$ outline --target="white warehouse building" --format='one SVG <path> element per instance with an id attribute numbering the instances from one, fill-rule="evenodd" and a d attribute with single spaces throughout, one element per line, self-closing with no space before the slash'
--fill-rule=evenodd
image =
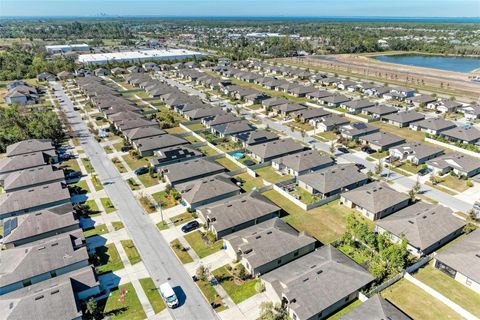
<path id="1" fill-rule="evenodd" d="M 90 51 L 90 46 L 87 44 L 71 44 L 69 45 L 49 45 L 45 46 L 47 52 L 51 54 L 65 53 L 70 52 L 79 52 Z"/>
<path id="2" fill-rule="evenodd" d="M 195 57 L 200 58 L 207 55 L 204 53 L 182 49 L 168 49 L 166 50 L 143 50 L 124 52 L 103 53 L 93 54 L 86 54 L 78 56 L 78 63 L 82 64 L 95 65 L 119 62 L 137 62 L 157 60 L 181 60 Z"/>

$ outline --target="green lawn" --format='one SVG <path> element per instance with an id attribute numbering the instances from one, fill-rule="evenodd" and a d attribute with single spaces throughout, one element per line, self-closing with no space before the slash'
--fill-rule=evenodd
<path id="1" fill-rule="evenodd" d="M 349 312 L 356 307 L 360 305 L 361 305 L 362 302 L 359 300 L 357 299 L 355 300 L 347 306 L 337 312 L 328 318 L 326 319 L 329 320 L 337 320 L 342 316 Z"/>
<path id="2" fill-rule="evenodd" d="M 100 200 L 104 208 L 106 213 L 108 214 L 113 212 L 117 210 L 112 203 L 110 199 L 106 197 L 107 198 L 101 198 Z"/>
<path id="3" fill-rule="evenodd" d="M 121 161 L 117 158 L 113 158 L 112 161 L 115 165 L 117 169 L 120 173 L 124 173 L 128 171 L 127 170 L 123 165 Z"/>
<path id="4" fill-rule="evenodd" d="M 91 229 L 86 230 L 83 232 L 85 237 L 87 238 L 88 237 L 100 235 L 108 233 L 108 229 L 106 225 L 104 224 L 100 224 Z"/>
<path id="5" fill-rule="evenodd" d="M 101 211 L 100 210 L 98 206 L 95 201 L 96 200 L 90 199 L 92 200 L 87 200 L 84 204 L 87 208 L 88 206 L 89 214 L 93 216 L 98 215 L 99 215 Z"/>
<path id="6" fill-rule="evenodd" d="M 167 223 L 166 222 L 166 221 L 161 222 L 163 221 L 160 222 L 156 224 L 156 225 L 159 231 L 167 230 L 169 227 Z"/>
<path id="7" fill-rule="evenodd" d="M 309 204 L 317 202 L 321 200 L 321 198 L 313 195 L 304 189 L 298 186 L 296 186 L 295 189 L 296 190 L 290 193 L 293 195 L 298 195 L 299 197 L 298 201 L 299 200 L 308 205 Z"/>
<path id="8" fill-rule="evenodd" d="M 244 147 L 240 144 L 242 143 L 236 143 L 232 141 L 221 141 L 215 143 L 216 147 L 225 152 L 229 152 L 241 149 Z M 213 134 L 208 134 L 211 135 Z"/>
<path id="9" fill-rule="evenodd" d="M 148 173 L 137 176 L 139 179 L 146 188 L 159 184 L 159 181 L 155 174 L 153 178 L 149 173 Z"/>
<path id="10" fill-rule="evenodd" d="M 446 175 L 441 177 L 442 182 L 440 184 L 459 192 L 463 192 L 470 188 L 467 184 L 467 180 L 462 180 L 456 177 L 450 175 Z"/>
<path id="11" fill-rule="evenodd" d="M 104 188 L 101 182 L 97 176 L 95 175 L 97 174 L 92 174 L 92 180 L 91 178 L 92 184 L 93 184 L 96 191 L 100 191 L 104 189 Z"/>
<path id="12" fill-rule="evenodd" d="M 130 179 L 127 179 L 127 182 L 129 186 L 132 191 L 135 191 L 140 189 L 140 185 L 132 178 L 128 178 Z"/>
<path id="13" fill-rule="evenodd" d="M 434 267 L 430 264 L 420 269 L 414 276 L 414 277 L 442 294 L 471 313 L 480 318 L 480 294 L 479 294 L 458 282 Z"/>
<path id="14" fill-rule="evenodd" d="M 123 141 L 113 144 L 113 147 L 119 152 L 121 152 L 121 148 L 125 145 Z"/>
<path id="15" fill-rule="evenodd" d="M 429 186 L 439 190 L 445 193 L 453 196 L 457 195 L 457 193 L 453 191 L 442 187 L 441 184 L 437 184 L 435 185 L 433 184 L 429 181 L 428 180 L 425 184 Z"/>
<path id="16" fill-rule="evenodd" d="M 206 145 L 206 146 L 199 147 L 198 150 L 207 156 L 211 156 L 219 154 L 218 153 L 218 152 L 209 146 Z"/>
<path id="17" fill-rule="evenodd" d="M 255 289 L 255 284 L 261 280 L 257 279 L 251 279 L 247 280 L 240 284 L 236 283 L 233 276 L 230 273 L 225 267 L 221 267 L 211 272 L 212 273 L 228 294 L 233 301 L 233 302 L 237 304 L 251 297 L 257 293 Z"/>
<path id="18" fill-rule="evenodd" d="M 209 303 L 211 304 L 213 303 L 216 307 L 214 308 L 216 312 L 219 312 L 224 310 L 228 308 L 223 304 L 223 302 L 221 298 L 217 293 L 215 289 L 212 284 L 208 281 L 197 280 L 196 283 L 206 298 Z"/>
<path id="19" fill-rule="evenodd" d="M 215 161 L 223 166 L 228 170 L 230 171 L 234 171 L 240 169 L 240 167 L 234 163 L 234 162 L 229 159 L 225 157 L 215 160 Z"/>
<path id="20" fill-rule="evenodd" d="M 185 235 L 184 239 L 187 241 L 192 249 L 193 249 L 201 259 L 216 252 L 222 249 L 223 241 L 221 240 L 216 241 L 214 244 L 210 245 L 202 238 L 202 234 L 199 230 Z"/>
<path id="21" fill-rule="evenodd" d="M 114 229 L 116 231 L 120 230 L 124 228 L 124 226 L 123 222 L 119 221 L 115 221 L 111 222 L 112 226 Z"/>
<path id="22" fill-rule="evenodd" d="M 93 259 L 93 263 L 96 268 L 95 268 L 98 275 L 105 273 L 112 272 L 123 268 L 124 267 L 114 243 L 111 243 L 101 247 L 95 248 L 95 254 Z"/>
<path id="23" fill-rule="evenodd" d="M 121 243 L 126 253 L 131 264 L 133 265 L 142 261 L 142 260 L 132 240 L 121 240 Z"/>
<path id="24" fill-rule="evenodd" d="M 425 137 L 425 133 L 418 131 L 411 130 L 408 128 L 401 128 L 388 124 L 378 121 L 371 123 L 371 125 L 375 126 L 381 129 L 381 131 L 388 132 L 403 138 L 407 140 L 407 141 L 411 141 L 424 142 Z"/>
<path id="25" fill-rule="evenodd" d="M 152 307 L 155 313 L 156 314 L 162 311 L 166 306 L 155 284 L 151 278 L 141 278 L 143 279 L 139 279 L 139 281 Z"/>
<path id="26" fill-rule="evenodd" d="M 200 123 L 193 123 L 195 124 L 186 125 L 186 127 L 193 131 L 198 131 L 205 130 L 205 127 Z"/>
<path id="27" fill-rule="evenodd" d="M 340 237 L 346 231 L 346 217 L 351 213 L 355 214 L 360 217 L 359 213 L 344 206 L 339 204 L 339 201 L 333 201 L 325 205 L 306 211 L 297 206 L 293 203 L 274 190 L 270 190 L 262 194 L 289 213 L 283 219 L 292 226 L 299 231 L 304 231 L 317 239 L 324 244 L 330 243 Z M 368 220 L 362 218 L 363 221 L 368 222 Z"/>
<path id="28" fill-rule="evenodd" d="M 187 132 L 186 130 L 180 127 L 175 127 L 173 128 L 165 129 L 166 132 L 172 134 L 178 134 Z"/>
<path id="29" fill-rule="evenodd" d="M 164 191 L 160 191 L 160 192 L 153 193 L 152 196 L 157 203 L 164 209 L 170 208 L 175 206 L 176 204 L 176 200 L 171 196 Z"/>
<path id="30" fill-rule="evenodd" d="M 292 178 L 292 176 L 288 175 L 283 176 L 279 174 L 270 166 L 265 166 L 254 171 L 260 176 L 260 177 L 271 183 L 275 184 Z"/>
<path id="31" fill-rule="evenodd" d="M 145 158 L 137 158 L 128 154 L 123 156 L 122 156 L 125 161 L 129 167 L 133 170 L 134 170 L 140 167 L 147 166 L 148 166 L 149 163 L 148 158 L 144 157 Z"/>
<path id="32" fill-rule="evenodd" d="M 81 180 L 76 183 L 70 185 L 68 186 L 74 187 L 78 187 L 82 190 L 80 190 L 80 194 L 86 194 L 91 192 L 88 186 L 86 181 L 85 180 Z"/>
<path id="33" fill-rule="evenodd" d="M 295 128 L 298 131 L 310 131 L 314 129 L 314 127 L 307 123 L 293 121 L 286 124 L 290 127 L 291 127 Z"/>
<path id="34" fill-rule="evenodd" d="M 183 224 L 194 219 L 191 213 L 187 212 L 184 212 L 184 213 L 171 217 L 170 220 L 171 221 L 173 222 L 175 226 L 178 226 Z"/>
<path id="35" fill-rule="evenodd" d="M 76 159 L 71 159 L 67 161 L 63 161 L 61 165 L 60 164 L 60 168 L 67 172 L 71 172 L 75 171 L 76 172 L 80 171 L 80 167 Z"/>
<path id="36" fill-rule="evenodd" d="M 183 246 L 178 239 L 176 239 L 172 241 L 171 240 L 170 245 L 174 252 L 183 264 L 190 263 L 194 261 L 187 251 L 185 251 Z"/>
<path id="37" fill-rule="evenodd" d="M 104 149 L 107 154 L 110 154 L 114 152 L 112 148 L 109 146 L 105 146 Z"/>
<path id="38" fill-rule="evenodd" d="M 406 280 L 403 279 L 381 292 L 382 296 L 391 302 L 404 312 L 414 319 L 450 320 L 459 320 L 463 318 L 447 306 L 429 294 L 425 291 Z"/>
<path id="39" fill-rule="evenodd" d="M 384 157 L 388 156 L 388 151 L 384 151 L 382 152 L 376 152 L 372 154 L 368 155 L 371 157 L 378 160 L 381 159 L 386 158 Z"/>
<path id="40" fill-rule="evenodd" d="M 108 297 L 103 310 L 104 315 L 111 317 L 112 320 L 142 320 L 146 318 L 146 315 L 136 293 L 135 289 L 131 283 L 128 283 L 121 285 L 115 290 L 111 291 L 109 297 Z M 127 294 L 122 295 L 125 291 Z"/>
<path id="41" fill-rule="evenodd" d="M 243 173 L 235 176 L 233 177 L 239 180 L 243 181 L 242 188 L 243 190 L 248 191 L 252 190 L 254 188 L 258 189 L 264 187 L 263 181 L 259 178 L 255 178 L 251 176 L 247 173 Z"/>
<path id="42" fill-rule="evenodd" d="M 196 144 L 202 142 L 201 140 L 200 140 L 196 137 L 192 135 L 187 135 L 189 136 L 183 136 L 182 138 L 186 140 L 192 144 Z"/>
<path id="43" fill-rule="evenodd" d="M 95 172 L 95 171 L 92 165 L 91 164 L 90 160 L 87 158 L 81 158 L 81 160 L 86 169 L 87 173 L 91 174 Z"/>
<path id="44" fill-rule="evenodd" d="M 326 131 L 328 132 L 322 132 L 318 133 L 312 137 L 316 138 L 321 141 L 328 140 L 326 141 L 334 140 L 337 138 L 337 134 L 335 132 L 331 131 Z"/>

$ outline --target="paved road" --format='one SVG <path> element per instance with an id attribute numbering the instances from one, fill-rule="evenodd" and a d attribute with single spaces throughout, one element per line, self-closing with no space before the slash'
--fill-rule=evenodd
<path id="1" fill-rule="evenodd" d="M 218 319 L 216 314 L 204 298 L 198 288 L 194 283 L 167 243 L 158 231 L 155 225 L 138 203 L 133 194 L 100 145 L 88 131 L 86 125 L 81 119 L 78 113 L 74 111 L 72 102 L 68 98 L 59 84 L 52 83 L 57 95 L 66 101 L 61 106 L 67 114 L 74 130 L 80 134 L 80 142 L 97 173 L 99 178 L 105 186 L 105 191 L 110 198 L 115 207 L 119 208 L 118 214 L 124 222 L 127 230 L 139 252 L 148 271 L 157 286 L 167 281 L 172 285 L 182 303 L 180 307 L 169 311 L 173 318 L 185 320 L 196 319 L 201 320 Z"/>
<path id="2" fill-rule="evenodd" d="M 446 206 L 458 211 L 468 212 L 472 208 L 472 204 L 457 198 L 453 196 L 426 185 L 422 184 L 421 193 L 426 196 Z M 263 124 L 267 125 L 271 128 L 291 137 L 304 142 L 315 148 L 329 153 L 330 145 L 327 143 L 321 142 L 309 136 L 302 137 L 300 133 L 296 131 L 291 131 L 290 127 L 280 122 L 274 121 L 268 118 L 257 116 L 257 120 L 261 120 Z M 410 189 L 416 184 L 416 176 L 407 177 L 389 170 L 385 169 L 382 174 L 386 176 L 396 184 L 406 189 Z M 375 171 L 375 167 L 376 163 L 373 163 L 360 156 L 350 153 L 346 154 L 338 151 L 335 154 L 339 162 L 345 162 L 356 163 L 364 165 L 368 170 Z M 199 96 L 204 98 L 204 94 L 198 90 L 175 81 L 158 75 L 157 78 L 190 94 Z M 246 119 L 251 119 L 251 113 L 243 109 L 242 114 Z M 227 102 L 225 102 L 226 107 L 233 109 L 234 107 Z"/>

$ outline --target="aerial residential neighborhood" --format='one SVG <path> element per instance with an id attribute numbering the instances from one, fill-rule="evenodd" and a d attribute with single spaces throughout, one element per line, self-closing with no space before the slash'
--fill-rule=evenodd
<path id="1" fill-rule="evenodd" d="M 8 320 L 140 320 L 145 319 L 168 320 L 212 319 L 231 320 L 433 320 L 480 319 L 480 69 L 480 8 L 465 1 L 446 1 L 427 13 L 424 0 L 410 4 L 415 11 L 407 15 L 398 1 L 366 1 L 354 13 L 345 0 L 326 4 L 258 1 L 247 7 L 238 1 L 199 1 L 186 7 L 172 2 L 120 1 L 113 10 L 102 3 L 87 5 L 80 0 L 62 4 L 47 0 L 44 6 L 20 0 L 0 3 L 0 277 L 0 318 Z"/>

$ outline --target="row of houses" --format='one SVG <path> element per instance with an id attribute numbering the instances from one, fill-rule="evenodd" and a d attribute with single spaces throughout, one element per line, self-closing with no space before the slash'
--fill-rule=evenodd
<path id="1" fill-rule="evenodd" d="M 5 191 L 0 196 L 0 217 L 3 228 L 2 249 L 0 253 L 0 297 L 1 313 L 8 319 L 28 319 L 33 315 L 40 319 L 82 319 L 82 305 L 88 298 L 101 294 L 100 284 L 90 263 L 84 235 L 71 202 L 70 194 L 66 185 L 64 172 L 56 168 L 58 161 L 58 153 L 51 141 L 33 139 L 19 142 L 7 147 L 5 159 L 0 160 L 0 184 Z"/>
<path id="2" fill-rule="evenodd" d="M 24 80 L 16 80 L 8 83 L 7 86 L 7 93 L 3 97 L 7 105 L 19 105 L 34 104 L 39 103 L 40 99 L 43 94 L 41 88 L 27 84 Z"/>

